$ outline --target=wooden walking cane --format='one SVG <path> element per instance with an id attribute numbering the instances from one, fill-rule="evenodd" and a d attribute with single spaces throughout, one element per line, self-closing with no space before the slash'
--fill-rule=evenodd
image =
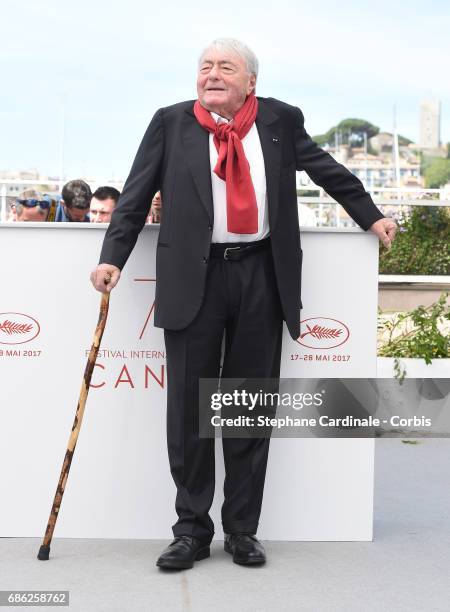
<path id="1" fill-rule="evenodd" d="M 87 397 L 91 379 L 107 318 L 110 293 L 106 292 L 102 294 L 99 317 L 84 374 L 75 416 L 55 495 L 42 545 L 41 544 L 37 558 L 40 560 L 49 560 L 50 546 L 59 511 L 68 477 L 71 464 L 81 426 Z M 104 280 L 107 285 L 111 277 L 108 272 Z"/>

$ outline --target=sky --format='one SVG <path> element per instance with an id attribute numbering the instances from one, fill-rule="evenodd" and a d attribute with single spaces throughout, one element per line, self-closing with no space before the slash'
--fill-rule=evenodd
<path id="1" fill-rule="evenodd" d="M 271 96 L 300 107 L 305 115 L 305 127 L 310 135 L 320 134 L 347 117 L 365 118 L 384 131 L 393 131 L 393 107 L 396 106 L 398 132 L 414 141 L 419 139 L 419 103 L 430 98 L 441 100 L 441 141 L 450 142 L 450 80 L 447 73 L 450 54 L 450 6 L 448 2 L 411 0 L 407 3 L 379 0 L 375 3 L 289 0 L 246 2 L 232 0 L 222 5 L 196 0 L 77 1 L 71 3 L 53 0 L 0 0 L 2 20 L 0 47 L 0 171 L 37 168 L 42 174 L 59 175 L 62 171 L 66 177 L 126 178 L 148 122 L 159 107 L 196 97 L 197 59 L 202 49 L 214 38 L 228 36 L 241 39 L 253 49 L 261 63 L 256 90 L 258 96 Z"/>

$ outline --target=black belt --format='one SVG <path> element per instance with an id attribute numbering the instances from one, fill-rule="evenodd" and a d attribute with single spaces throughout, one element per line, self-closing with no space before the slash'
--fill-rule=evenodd
<path id="1" fill-rule="evenodd" d="M 265 250 L 270 248 L 270 237 L 265 238 L 257 241 L 236 243 L 211 243 L 210 252 L 210 258 L 219 258 L 227 260 L 239 260 L 246 255 L 259 250 Z"/>

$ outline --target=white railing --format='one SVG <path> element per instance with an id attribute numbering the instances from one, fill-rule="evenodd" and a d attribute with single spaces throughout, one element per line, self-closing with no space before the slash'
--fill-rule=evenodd
<path id="1" fill-rule="evenodd" d="M 416 206 L 435 207 L 450 207 L 450 199 L 448 199 L 448 189 L 408 187 L 378 187 L 376 188 L 366 189 L 377 206 L 402 207 Z M 342 209 L 339 203 L 328 195 L 322 188 L 315 186 L 309 186 L 301 185 L 298 190 L 318 191 L 319 196 L 299 196 L 298 199 L 299 204 L 314 206 L 313 210 L 316 215 L 319 224 L 324 215 L 324 210 L 330 207 L 334 208 L 334 213 L 332 217 L 327 219 L 327 224 L 338 227 L 342 225 L 341 216 Z M 347 221 L 349 225 L 356 225 L 351 218 Z M 396 197 L 386 197 L 381 194 L 390 194 L 398 196 Z"/>

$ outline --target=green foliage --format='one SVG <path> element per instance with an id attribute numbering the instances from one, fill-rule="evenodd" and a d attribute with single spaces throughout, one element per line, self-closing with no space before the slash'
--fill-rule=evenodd
<path id="1" fill-rule="evenodd" d="M 363 119 L 349 118 L 341 121 L 333 130 L 339 130 L 343 135 L 343 141 L 351 145 L 361 146 L 364 141 L 364 133 L 367 133 L 367 140 L 379 133 L 379 127 L 378 127 Z"/>
<path id="2" fill-rule="evenodd" d="M 379 268 L 380 274 L 410 274 L 433 275 L 450 275 L 450 209 L 445 207 L 435 207 L 413 206 L 410 213 L 402 215 L 397 219 L 399 228 L 390 250 L 385 249 L 380 242 L 380 263 Z"/>
<path id="3" fill-rule="evenodd" d="M 321 135 L 316 135 L 312 136 L 312 139 L 321 147 L 323 147 L 328 144 L 332 144 L 330 143 L 328 143 L 328 139 L 326 134 L 319 134 Z M 333 147 L 334 145 L 334 140 L 333 142 Z"/>
<path id="4" fill-rule="evenodd" d="M 378 355 L 384 357 L 409 358 L 423 358 L 428 365 L 434 358 L 450 358 L 450 333 L 439 330 L 439 324 L 443 324 L 445 320 L 450 321 L 450 307 L 446 301 L 449 294 L 445 292 L 440 295 L 439 300 L 428 307 L 420 306 L 409 312 L 399 313 L 389 320 L 379 320 L 378 329 L 384 332 L 388 332 L 387 340 L 378 348 Z M 405 374 L 401 371 L 397 360 L 396 378 Z"/>
<path id="5" fill-rule="evenodd" d="M 364 143 L 364 132 L 367 135 L 368 153 L 377 155 L 377 151 L 371 148 L 369 139 L 380 133 L 379 127 L 364 119 L 352 118 L 348 118 L 341 121 L 335 126 L 331 127 L 326 133 L 315 135 L 312 138 L 319 146 L 324 147 L 325 145 L 334 146 L 336 133 L 339 133 L 339 142 L 342 144 L 348 144 L 352 147 L 361 147 Z M 406 146 L 413 142 L 406 137 L 399 134 L 398 141 L 400 146 Z M 384 132 L 387 134 L 393 135 L 388 132 Z"/>
<path id="6" fill-rule="evenodd" d="M 406 146 L 412 143 L 413 141 L 402 135 L 398 134 L 398 140 L 399 146 Z"/>
<path id="7" fill-rule="evenodd" d="M 450 159 L 433 157 L 427 165 L 426 165 L 424 173 L 425 181 L 425 186 L 428 188 L 440 188 L 448 182 L 450 181 Z"/>
<path id="8" fill-rule="evenodd" d="M 352 147 L 359 147 L 363 145 L 364 141 L 364 133 L 367 133 L 367 140 L 379 133 L 379 128 L 368 121 L 363 119 L 353 118 L 348 118 L 341 121 L 335 126 L 331 128 L 324 134 L 314 136 L 313 139 L 321 146 L 327 144 L 334 147 L 336 133 L 339 132 L 339 140 L 341 144 L 348 144 Z"/>

